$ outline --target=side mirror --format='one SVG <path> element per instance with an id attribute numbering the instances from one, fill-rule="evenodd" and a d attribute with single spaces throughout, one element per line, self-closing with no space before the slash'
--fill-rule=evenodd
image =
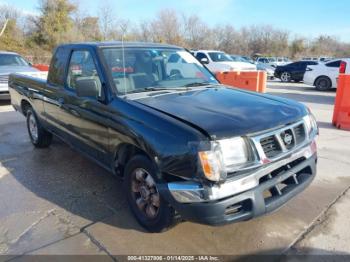
<path id="1" fill-rule="evenodd" d="M 100 95 L 101 86 L 98 80 L 94 78 L 87 78 L 83 77 L 85 78 L 77 78 L 75 87 L 76 91 L 78 97 L 88 97 L 99 98 L 101 94 Z"/>
<path id="2" fill-rule="evenodd" d="M 208 58 L 203 58 L 199 60 L 201 61 L 200 62 L 203 64 L 209 64 L 209 62 Z"/>

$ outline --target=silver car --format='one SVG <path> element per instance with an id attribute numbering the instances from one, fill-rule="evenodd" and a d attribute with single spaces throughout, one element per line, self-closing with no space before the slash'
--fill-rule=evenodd
<path id="1" fill-rule="evenodd" d="M 8 87 L 8 79 L 10 74 L 13 73 L 18 73 L 31 74 L 35 72 L 39 72 L 39 70 L 33 67 L 22 57 L 16 53 L 10 52 L 0 51 L 0 100 L 6 100 L 10 98 Z"/>

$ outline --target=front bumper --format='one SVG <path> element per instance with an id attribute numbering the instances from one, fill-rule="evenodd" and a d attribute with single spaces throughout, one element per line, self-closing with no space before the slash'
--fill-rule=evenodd
<path id="1" fill-rule="evenodd" d="M 306 188 L 311 182 L 315 176 L 316 172 L 316 165 L 317 159 L 316 146 L 313 141 L 312 143 L 292 154 L 292 155 L 263 167 L 251 174 L 228 181 L 221 185 L 206 188 L 198 184 L 188 182 L 168 183 L 168 190 L 162 190 L 163 196 L 175 209 L 184 219 L 203 224 L 218 225 L 246 220 L 274 211 Z"/>
<path id="2" fill-rule="evenodd" d="M 0 100 L 9 100 L 10 98 L 9 89 L 7 84 L 0 84 Z"/>

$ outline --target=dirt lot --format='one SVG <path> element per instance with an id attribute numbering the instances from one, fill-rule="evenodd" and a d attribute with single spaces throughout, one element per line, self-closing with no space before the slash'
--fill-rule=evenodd
<path id="1" fill-rule="evenodd" d="M 268 93 L 297 100 L 309 106 L 316 116 L 320 129 L 320 137 L 318 138 L 319 160 L 317 177 L 308 189 L 275 213 L 247 222 L 219 227 L 210 227 L 186 222 L 178 225 L 166 233 L 154 234 L 145 233 L 137 224 L 128 210 L 120 181 L 74 151 L 57 139 L 49 149 L 36 150 L 31 146 L 27 134 L 24 118 L 5 103 L 0 103 L 0 254 L 7 254 L 15 257 L 24 254 L 162 254 L 231 254 L 240 255 L 256 253 L 280 253 L 284 251 L 295 253 L 346 252 L 350 250 L 350 235 L 348 224 L 350 197 L 347 191 L 350 186 L 350 132 L 335 129 L 331 124 L 335 92 L 319 92 L 302 84 L 282 84 L 278 82 L 269 82 Z M 106 259 L 113 258 L 106 255 Z"/>

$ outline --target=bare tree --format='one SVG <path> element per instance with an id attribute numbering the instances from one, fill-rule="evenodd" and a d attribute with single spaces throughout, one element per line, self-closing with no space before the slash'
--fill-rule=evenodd
<path id="1" fill-rule="evenodd" d="M 105 1 L 100 7 L 99 12 L 99 21 L 103 40 L 112 40 L 113 38 L 112 34 L 113 28 L 115 24 L 116 19 L 115 16 L 115 12 L 113 7 L 110 3 L 109 1 Z"/>
<path id="2" fill-rule="evenodd" d="M 0 24 L 2 24 L 2 26 L 0 32 L 0 37 L 3 35 L 7 27 L 10 20 L 14 20 L 16 21 L 19 16 L 19 13 L 17 9 L 12 7 L 8 5 L 1 5 L 0 8 Z"/>

